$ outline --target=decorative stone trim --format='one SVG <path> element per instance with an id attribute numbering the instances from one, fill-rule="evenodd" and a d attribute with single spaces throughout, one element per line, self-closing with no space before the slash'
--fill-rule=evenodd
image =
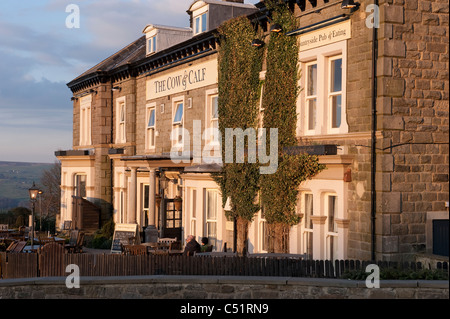
<path id="1" fill-rule="evenodd" d="M 310 217 L 314 225 L 315 224 L 319 224 L 317 225 L 325 224 L 325 222 L 327 218 L 327 216 L 315 216 L 313 215 Z"/>

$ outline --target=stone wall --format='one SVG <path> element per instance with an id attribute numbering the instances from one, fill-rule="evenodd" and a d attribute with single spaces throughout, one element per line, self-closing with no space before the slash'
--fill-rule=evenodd
<path id="1" fill-rule="evenodd" d="M 61 299 L 84 298 L 117 299 L 121 298 L 138 299 L 327 299 L 331 298 L 340 299 L 449 299 L 449 281 L 380 281 L 380 288 L 367 288 L 364 281 L 356 281 L 336 279 L 295 278 L 273 277 L 231 277 L 175 276 L 137 276 L 135 277 L 86 277 L 80 279 L 80 288 L 74 288 L 68 289 L 65 285 L 65 277 L 19 279 L 8 279 L 0 280 L 0 299 Z"/>
<path id="2" fill-rule="evenodd" d="M 378 119 L 378 128 L 384 135 L 379 147 L 386 149 L 379 152 L 383 167 L 392 166 L 387 170 L 378 173 L 379 188 L 377 196 L 382 203 L 390 203 L 391 210 L 379 211 L 380 227 L 378 232 L 381 236 L 378 242 L 382 258 L 387 259 L 411 258 L 414 254 L 424 252 L 426 240 L 425 229 L 427 212 L 444 210 L 445 201 L 448 201 L 448 167 L 449 163 L 448 132 L 449 117 L 448 108 L 449 77 L 448 48 L 448 17 L 449 7 L 447 1 L 397 0 L 380 1 L 381 25 L 379 32 L 378 71 L 378 94 L 379 98 Z"/>

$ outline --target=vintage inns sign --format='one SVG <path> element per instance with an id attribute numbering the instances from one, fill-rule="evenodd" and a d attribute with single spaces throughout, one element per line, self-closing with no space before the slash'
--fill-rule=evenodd
<path id="1" fill-rule="evenodd" d="M 212 60 L 185 69 L 152 79 L 147 81 L 147 100 L 185 91 L 213 84 L 217 82 L 217 60 Z"/>

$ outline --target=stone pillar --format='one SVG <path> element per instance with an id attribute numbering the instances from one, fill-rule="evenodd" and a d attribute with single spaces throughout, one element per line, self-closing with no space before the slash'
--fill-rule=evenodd
<path id="1" fill-rule="evenodd" d="M 158 237 L 158 233 L 156 225 L 155 203 L 156 185 L 156 171 L 154 168 L 150 168 L 149 175 L 149 200 L 148 207 L 149 205 L 148 220 L 148 225 L 145 230 L 145 242 L 157 242 Z"/>
<path id="2" fill-rule="evenodd" d="M 128 218 L 127 222 L 131 224 L 137 224 L 136 204 L 137 194 L 137 168 L 132 166 L 131 171 L 130 189 L 129 192 L 129 205 Z"/>
<path id="3" fill-rule="evenodd" d="M 326 249 L 325 226 L 325 222 L 328 216 L 315 216 L 313 215 L 310 217 L 313 224 L 313 259 L 320 260 L 326 260 Z"/>

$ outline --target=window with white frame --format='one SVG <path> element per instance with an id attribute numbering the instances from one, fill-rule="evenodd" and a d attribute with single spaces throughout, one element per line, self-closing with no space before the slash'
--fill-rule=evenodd
<path id="1" fill-rule="evenodd" d="M 80 146 L 92 145 L 91 138 L 91 113 L 92 95 L 88 95 L 80 99 L 80 140 L 79 142 Z"/>
<path id="2" fill-rule="evenodd" d="M 326 231 L 327 259 L 332 260 L 337 259 L 337 249 L 338 245 L 337 238 L 338 234 L 337 231 L 337 226 L 335 220 L 337 216 L 337 196 L 334 194 L 327 194 L 325 197 L 325 208 L 327 216 L 327 221 L 326 225 L 327 227 Z"/>
<path id="3" fill-rule="evenodd" d="M 329 114 L 328 115 L 329 122 L 328 125 L 331 129 L 337 129 L 341 126 L 342 106 L 342 56 L 336 56 L 328 59 L 329 63 L 328 67 L 329 71 L 328 109 Z"/>
<path id="4" fill-rule="evenodd" d="M 147 119 L 146 124 L 147 122 L 146 131 L 146 148 L 149 149 L 153 149 L 155 148 L 156 132 L 156 110 L 155 105 L 151 105 L 147 107 L 146 118 Z"/>
<path id="5" fill-rule="evenodd" d="M 206 12 L 199 15 L 194 18 L 194 35 L 204 32 L 207 30 L 207 12 Z"/>
<path id="6" fill-rule="evenodd" d="M 184 109 L 184 105 L 183 101 L 178 101 L 174 103 L 173 108 L 173 113 L 172 134 L 172 145 L 179 148 L 183 149 L 183 140 L 184 142 L 183 135 L 183 125 Z"/>
<path id="7" fill-rule="evenodd" d="M 301 92 L 298 104 L 299 117 L 298 130 L 298 135 L 316 135 L 339 134 L 348 133 L 348 125 L 346 119 L 346 65 L 347 49 L 346 40 L 332 44 L 300 52 L 301 67 L 304 75 L 300 80 L 301 87 L 306 88 Z"/>
<path id="8" fill-rule="evenodd" d="M 215 247 L 217 247 L 217 228 L 218 206 L 218 190 L 212 190 L 206 189 L 206 203 L 205 207 L 206 207 L 205 217 L 206 222 L 205 225 L 206 229 L 205 230 L 206 236 L 209 240 L 209 243 Z"/>
<path id="9" fill-rule="evenodd" d="M 86 174 L 76 174 L 74 180 L 74 194 L 75 196 L 85 198 L 86 196 L 86 186 L 87 178 Z"/>
<path id="10" fill-rule="evenodd" d="M 306 84 L 305 103 L 305 107 L 307 122 L 306 124 L 308 132 L 313 132 L 316 128 L 317 106 L 317 63 L 316 61 L 306 64 Z"/>
<path id="11" fill-rule="evenodd" d="M 218 97 L 217 93 L 207 94 L 207 99 L 206 103 L 207 107 L 206 114 L 207 132 L 206 141 L 209 144 L 215 145 L 219 146 L 219 133 L 218 116 L 219 118 L 218 109 Z M 214 92 L 218 92 L 215 89 Z"/>
<path id="12" fill-rule="evenodd" d="M 313 225 L 311 216 L 313 215 L 313 193 L 303 193 L 303 214 L 304 214 L 303 218 L 304 222 L 303 233 L 303 252 L 307 257 L 308 259 L 312 259 L 313 253 Z"/>
<path id="13" fill-rule="evenodd" d="M 122 98 L 118 99 L 117 98 L 116 105 L 117 112 L 116 114 L 117 118 L 116 139 L 116 143 L 126 143 L 126 108 L 125 97 Z"/>
<path id="14" fill-rule="evenodd" d="M 156 36 L 152 36 L 152 37 L 147 38 L 147 54 L 154 53 L 156 52 Z"/>
<path id="15" fill-rule="evenodd" d="M 190 230 L 190 234 L 194 235 L 195 236 L 197 234 L 196 229 L 197 220 L 197 216 L 196 212 L 197 208 L 196 203 L 197 205 L 197 190 L 193 188 L 188 188 L 188 190 L 190 194 L 190 209 L 191 213 Z"/>

